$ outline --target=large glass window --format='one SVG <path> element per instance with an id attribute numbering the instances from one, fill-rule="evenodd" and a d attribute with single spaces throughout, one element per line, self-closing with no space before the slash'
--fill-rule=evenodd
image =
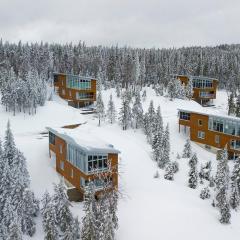
<path id="1" fill-rule="evenodd" d="M 229 119 L 218 117 L 209 117 L 209 130 L 217 131 L 218 132 L 222 132 L 229 135 L 240 136 L 240 121 L 238 121 L 233 119 Z"/>
<path id="2" fill-rule="evenodd" d="M 198 138 L 203 139 L 205 139 L 205 132 L 201 131 L 198 131 Z"/>
<path id="3" fill-rule="evenodd" d="M 190 120 L 190 113 L 182 112 L 180 112 L 180 119 L 185 120 Z"/>
<path id="4" fill-rule="evenodd" d="M 81 79 L 79 76 L 75 75 L 68 75 L 66 76 L 67 80 L 67 87 L 70 88 L 85 90 L 87 90 L 91 89 L 91 80 L 89 79 Z"/>
<path id="5" fill-rule="evenodd" d="M 209 79 L 193 78 L 192 80 L 193 84 L 193 88 L 212 88 L 213 86 L 213 80 Z"/>
<path id="6" fill-rule="evenodd" d="M 69 144 L 68 145 L 67 150 L 68 160 L 70 163 L 79 169 L 84 172 L 86 172 L 86 154 L 81 150 Z"/>
<path id="7" fill-rule="evenodd" d="M 93 97 L 93 93 L 83 93 L 85 92 L 81 93 L 83 92 L 77 92 L 76 95 L 76 99 L 80 100 L 83 99 L 92 99 Z"/>
<path id="8" fill-rule="evenodd" d="M 240 150 L 240 140 L 231 140 L 230 145 L 232 149 Z"/>
<path id="9" fill-rule="evenodd" d="M 55 135 L 51 132 L 49 132 L 49 143 L 55 145 Z"/>
<path id="10" fill-rule="evenodd" d="M 106 170 L 108 166 L 107 161 L 107 155 L 88 155 L 88 172 L 90 173 L 95 171 L 99 171 Z"/>

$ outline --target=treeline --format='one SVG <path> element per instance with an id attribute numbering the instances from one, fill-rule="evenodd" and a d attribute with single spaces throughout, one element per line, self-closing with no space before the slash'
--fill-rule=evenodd
<path id="1" fill-rule="evenodd" d="M 0 41 L 0 71 L 13 69 L 17 77 L 24 78 L 31 69 L 35 69 L 37 73 L 45 79 L 49 79 L 54 71 L 59 72 L 89 75 L 99 78 L 106 86 L 113 85 L 120 83 L 124 88 L 137 82 L 142 86 L 148 84 L 162 84 L 167 85 L 171 73 L 198 75 L 205 75 L 210 77 L 219 78 L 220 88 L 235 89 L 239 89 L 240 49 L 240 45 L 221 45 L 213 47 L 190 47 L 162 49 L 145 49 L 113 46 L 111 47 L 95 46 L 87 47 L 83 41 L 76 44 L 69 43 L 64 45 L 44 43 L 12 43 Z"/>

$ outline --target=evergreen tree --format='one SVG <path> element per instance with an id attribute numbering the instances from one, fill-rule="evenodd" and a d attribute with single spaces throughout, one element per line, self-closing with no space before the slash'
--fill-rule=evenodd
<path id="1" fill-rule="evenodd" d="M 21 226 L 19 222 L 17 214 L 15 212 L 15 214 L 9 226 L 9 232 L 6 239 L 9 240 L 22 240 L 23 238 L 21 228 Z"/>
<path id="2" fill-rule="evenodd" d="M 21 209 L 21 214 L 22 218 L 21 220 L 22 232 L 30 236 L 33 236 L 36 230 L 34 218 L 37 215 L 39 208 L 38 202 L 36 200 L 33 193 L 29 189 L 25 189 L 23 193 L 23 197 Z"/>
<path id="3" fill-rule="evenodd" d="M 190 158 L 192 154 L 191 144 L 189 139 L 187 139 L 185 144 L 184 147 L 183 153 L 182 157 L 185 158 Z"/>
<path id="4" fill-rule="evenodd" d="M 235 109 L 235 113 L 236 117 L 240 117 L 240 96 L 238 96 L 237 99 Z"/>
<path id="5" fill-rule="evenodd" d="M 227 150 L 223 149 L 225 150 L 219 150 L 217 156 L 218 162 L 217 166 L 217 170 L 215 178 L 216 188 L 216 205 L 221 209 L 223 206 L 227 201 L 227 191 L 229 183 L 229 176 L 228 157 Z"/>
<path id="6" fill-rule="evenodd" d="M 162 157 L 159 163 L 160 167 L 164 168 L 166 165 L 166 164 L 170 162 L 170 150 L 169 133 L 169 125 L 167 124 L 165 131 L 163 135 L 162 144 Z"/>
<path id="7" fill-rule="evenodd" d="M 190 171 L 189 170 L 189 175 L 188 186 L 191 188 L 195 189 L 197 187 L 198 181 L 198 177 L 197 166 L 198 160 L 196 154 L 193 154 L 193 155 L 189 161 Z"/>
<path id="8" fill-rule="evenodd" d="M 173 78 L 171 78 L 168 83 L 167 87 L 168 95 L 171 101 L 176 97 L 176 95 L 175 82 Z"/>
<path id="9" fill-rule="evenodd" d="M 104 104 L 102 98 L 101 91 L 99 91 L 97 98 L 96 108 L 96 112 L 98 117 L 98 124 L 100 127 L 101 123 L 101 120 L 104 118 L 105 114 Z"/>
<path id="10" fill-rule="evenodd" d="M 143 126 L 143 110 L 141 100 L 141 99 L 139 91 L 136 95 L 134 104 L 133 105 L 132 112 L 134 124 L 134 127 L 137 129 Z"/>
<path id="11" fill-rule="evenodd" d="M 225 201 L 220 208 L 220 217 L 219 221 L 223 224 L 227 224 L 230 223 L 231 214 L 229 204 Z"/>
<path id="12" fill-rule="evenodd" d="M 172 163 L 170 162 L 166 164 L 165 172 L 164 177 L 164 178 L 168 180 L 173 180 L 174 178 L 174 167 Z"/>
<path id="13" fill-rule="evenodd" d="M 235 105 L 234 100 L 233 93 L 231 93 L 228 99 L 228 115 L 233 115 L 235 112 Z"/>
<path id="14" fill-rule="evenodd" d="M 163 153 L 163 123 L 162 119 L 160 106 L 158 106 L 157 112 L 154 119 L 154 123 L 149 126 L 149 128 L 153 129 L 151 131 L 153 136 L 152 141 L 153 156 L 155 161 L 160 163 L 162 161 Z M 165 166 L 161 166 L 162 169 Z"/>
<path id="15" fill-rule="evenodd" d="M 120 125 L 121 125 L 123 130 L 125 130 L 129 128 L 131 126 L 132 122 L 132 112 L 130 106 L 129 101 L 128 101 L 126 96 L 123 96 L 122 99 L 122 105 L 120 109 L 119 115 L 119 119 Z"/>
<path id="16" fill-rule="evenodd" d="M 61 231 L 64 232 L 67 230 L 67 226 L 69 225 L 73 225 L 73 218 L 72 214 L 70 210 L 70 203 L 68 199 L 66 194 L 66 190 L 64 186 L 62 180 L 59 184 L 55 184 L 54 187 L 54 194 L 52 198 L 53 206 L 55 207 L 56 219 L 57 223 L 60 228 Z"/>
<path id="17" fill-rule="evenodd" d="M 8 121 L 7 125 L 7 129 L 5 133 L 5 140 L 3 146 L 3 160 L 8 162 L 9 166 L 12 166 L 14 157 L 15 157 L 16 153 L 16 148 L 13 135 L 10 126 L 10 121 Z"/>
<path id="18" fill-rule="evenodd" d="M 192 78 L 190 77 L 185 89 L 185 93 L 187 98 L 190 100 L 192 99 L 193 93 L 193 87 Z"/>
<path id="19" fill-rule="evenodd" d="M 98 233 L 98 229 L 97 220 L 95 212 L 95 207 L 96 203 L 95 196 L 95 191 L 93 183 L 89 182 L 91 183 L 85 189 L 84 208 L 85 215 L 82 220 L 82 224 L 81 237 L 82 240 L 97 239 Z"/>
<path id="20" fill-rule="evenodd" d="M 209 199 L 211 195 L 210 196 L 210 191 L 208 187 L 206 187 L 202 189 L 200 193 L 200 198 L 204 200 L 205 199 Z"/>
<path id="21" fill-rule="evenodd" d="M 238 208 L 240 204 L 240 194 L 238 188 L 236 180 L 235 182 L 232 182 L 231 187 L 231 191 L 230 198 L 229 202 L 231 207 L 234 209 L 238 209 Z"/>
<path id="22" fill-rule="evenodd" d="M 116 111 L 114 103 L 112 98 L 112 94 L 111 93 L 110 98 L 108 104 L 107 114 L 108 120 L 112 125 L 115 121 L 116 119 Z"/>
<path id="23" fill-rule="evenodd" d="M 54 206 L 52 202 L 53 201 L 51 201 L 47 203 L 43 212 L 42 219 L 43 217 L 43 223 L 44 235 L 45 233 L 44 238 L 46 240 L 55 240 L 59 239 L 59 232 L 57 224 L 56 213 L 55 207 Z"/>

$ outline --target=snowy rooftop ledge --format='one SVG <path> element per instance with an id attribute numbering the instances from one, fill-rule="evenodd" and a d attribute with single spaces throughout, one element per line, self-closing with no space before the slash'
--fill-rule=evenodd
<path id="1" fill-rule="evenodd" d="M 82 149 L 84 151 L 90 153 L 90 152 L 99 153 L 113 153 L 117 154 L 121 152 L 120 151 L 116 149 L 115 149 L 113 145 L 109 143 L 107 143 L 99 137 L 93 134 L 90 129 L 82 125 L 78 127 L 73 129 L 61 128 L 55 128 L 47 127 L 46 129 L 64 140 L 69 144 L 71 144 L 77 147 Z"/>

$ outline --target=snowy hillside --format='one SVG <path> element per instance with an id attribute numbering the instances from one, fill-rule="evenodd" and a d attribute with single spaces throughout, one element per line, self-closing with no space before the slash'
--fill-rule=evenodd
<path id="1" fill-rule="evenodd" d="M 191 189 L 187 187 L 187 173 L 189 169 L 186 159 L 179 159 L 180 169 L 176 176 L 174 181 L 168 181 L 163 178 L 163 171 L 159 170 L 160 178 L 152 178 L 158 167 L 151 157 L 151 148 L 141 130 L 132 130 L 122 131 L 120 126 L 116 123 L 112 125 L 105 122 L 98 128 L 98 120 L 92 115 L 81 115 L 80 110 L 67 106 L 65 101 L 54 95 L 54 100 L 37 109 L 37 114 L 32 116 L 21 114 L 14 116 L 10 113 L 6 113 L 4 108 L 0 106 L 0 137 L 3 138 L 7 120 L 10 119 L 17 146 L 26 156 L 31 179 L 31 183 L 37 197 L 41 197 L 46 189 L 52 192 L 52 183 L 60 180 L 48 156 L 48 139 L 45 133 L 45 127 L 60 127 L 66 125 L 86 122 L 86 126 L 91 133 L 104 139 L 112 144 L 121 151 L 120 160 L 120 190 L 124 193 L 119 205 L 119 228 L 117 235 L 117 240 L 148 239 L 164 239 L 168 240 L 183 239 L 188 240 L 193 239 L 229 239 L 234 240 L 239 238 L 240 232 L 240 214 L 232 211 L 231 225 L 221 225 L 218 221 L 218 211 L 211 206 L 211 200 L 203 200 L 199 198 L 201 188 Z M 184 106 L 198 109 L 200 106 L 195 102 L 176 99 L 170 102 L 167 98 L 157 96 L 152 89 L 147 88 L 147 98 L 143 104 L 144 112 L 148 108 L 150 101 L 153 100 L 155 109 L 160 103 L 164 124 L 170 123 L 171 160 L 176 160 L 176 154 L 182 152 L 187 135 L 182 132 L 178 133 L 177 109 Z M 192 143 L 193 150 L 197 153 L 200 162 L 212 161 L 215 168 L 215 155 L 207 151 L 196 144 Z M 226 114 L 227 97 L 225 92 L 218 92 L 215 110 Z M 106 107 L 111 92 L 118 111 L 121 103 L 114 90 L 103 91 L 103 99 Z M 73 213 L 78 215 L 81 220 L 82 214 L 82 203 L 73 203 Z M 32 239 L 43 239 L 41 222 L 39 218 L 37 232 Z M 39 174 L 40 168 L 43 175 Z"/>

